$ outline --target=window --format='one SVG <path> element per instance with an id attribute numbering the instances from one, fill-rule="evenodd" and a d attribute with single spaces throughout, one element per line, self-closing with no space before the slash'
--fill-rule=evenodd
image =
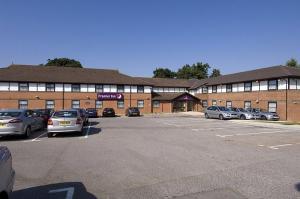
<path id="1" fill-rule="evenodd" d="M 46 91 L 52 92 L 55 91 L 55 84 L 49 83 L 47 83 L 46 86 Z"/>
<path id="2" fill-rule="evenodd" d="M 46 103 L 45 108 L 48 109 L 54 109 L 55 108 L 55 104 L 54 100 L 46 100 Z"/>
<path id="3" fill-rule="evenodd" d="M 226 101 L 226 108 L 231 108 L 232 106 L 232 101 Z"/>
<path id="4" fill-rule="evenodd" d="M 103 85 L 96 85 L 95 87 L 95 91 L 98 92 L 103 92 Z"/>
<path id="5" fill-rule="evenodd" d="M 246 109 L 250 109 L 251 107 L 251 101 L 245 101 L 244 104 L 244 108 Z"/>
<path id="6" fill-rule="evenodd" d="M 232 92 L 232 84 L 227 84 L 226 87 L 226 92 Z"/>
<path id="7" fill-rule="evenodd" d="M 80 108 L 80 101 L 78 100 L 72 100 L 72 107 L 73 109 L 77 109 Z"/>
<path id="8" fill-rule="evenodd" d="M 216 100 L 212 100 L 212 106 L 216 106 L 217 105 L 217 101 Z"/>
<path id="9" fill-rule="evenodd" d="M 268 111 L 274 113 L 278 112 L 277 111 L 277 102 L 268 102 Z"/>
<path id="10" fill-rule="evenodd" d="M 208 88 L 206 87 L 202 87 L 202 93 L 208 93 Z"/>
<path id="11" fill-rule="evenodd" d="M 72 92 L 80 92 L 80 84 L 72 84 Z"/>
<path id="12" fill-rule="evenodd" d="M 202 107 L 206 108 L 208 105 L 208 104 L 207 100 L 202 100 Z"/>
<path id="13" fill-rule="evenodd" d="M 124 91 L 124 86 L 122 85 L 117 85 L 117 92 L 123 93 Z"/>
<path id="14" fill-rule="evenodd" d="M 124 101 L 122 100 L 118 100 L 117 103 L 117 107 L 120 108 L 124 108 Z"/>
<path id="15" fill-rule="evenodd" d="M 144 100 L 138 100 L 137 103 L 137 107 L 140 108 L 144 108 Z"/>
<path id="16" fill-rule="evenodd" d="M 160 106 L 160 101 L 156 101 L 158 100 L 154 101 L 153 102 L 153 108 L 159 108 Z"/>
<path id="17" fill-rule="evenodd" d="M 95 104 L 95 108 L 98 109 L 104 108 L 103 107 L 103 101 L 96 100 Z"/>
<path id="18" fill-rule="evenodd" d="M 217 93 L 217 86 L 212 86 L 212 93 Z"/>
<path id="19" fill-rule="evenodd" d="M 268 90 L 277 90 L 278 84 L 277 85 L 277 80 L 269 80 L 268 83 Z"/>
<path id="20" fill-rule="evenodd" d="M 29 87 L 28 83 L 19 83 L 19 91 L 29 91 Z"/>
<path id="21" fill-rule="evenodd" d="M 19 103 L 19 109 L 27 109 L 28 107 L 28 101 L 26 100 L 20 100 Z"/>
<path id="22" fill-rule="evenodd" d="M 137 92 L 140 93 L 144 93 L 144 86 L 137 86 Z"/>
<path id="23" fill-rule="evenodd" d="M 163 92 L 169 92 L 169 88 L 163 88 Z"/>
<path id="24" fill-rule="evenodd" d="M 244 90 L 245 92 L 249 92 L 252 91 L 252 82 L 245 82 L 244 85 Z"/>

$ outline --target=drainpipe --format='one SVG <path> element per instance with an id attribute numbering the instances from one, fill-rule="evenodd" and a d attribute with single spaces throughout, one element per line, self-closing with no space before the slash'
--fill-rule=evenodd
<path id="1" fill-rule="evenodd" d="M 288 80 L 286 79 L 285 78 L 286 88 L 286 97 L 285 95 L 286 99 L 286 120 L 288 120 L 288 109 L 287 111 L 288 107 L 288 82 L 289 78 Z"/>
<path id="2" fill-rule="evenodd" d="M 64 85 L 65 86 L 63 82 L 63 91 L 62 95 L 63 93 L 62 100 L 63 100 L 62 105 L 63 110 L 65 107 L 65 92 L 64 87 L 65 89 Z"/>

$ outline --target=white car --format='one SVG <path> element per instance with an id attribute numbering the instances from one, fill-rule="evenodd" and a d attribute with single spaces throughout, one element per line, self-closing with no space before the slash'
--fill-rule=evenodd
<path id="1" fill-rule="evenodd" d="M 7 147 L 3 146 L 0 146 L 0 198 L 7 199 L 12 191 L 15 179 L 15 172 L 13 168 L 12 167 L 12 159 L 11 154 Z"/>

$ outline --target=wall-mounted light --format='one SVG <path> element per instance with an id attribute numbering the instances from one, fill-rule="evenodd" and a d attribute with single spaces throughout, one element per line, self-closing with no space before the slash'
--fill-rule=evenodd
<path id="1" fill-rule="evenodd" d="M 90 99 L 90 97 L 88 96 L 85 97 L 88 99 Z"/>
<path id="2" fill-rule="evenodd" d="M 257 98 L 256 103 L 259 103 L 259 100 Z"/>
<path id="3" fill-rule="evenodd" d="M 40 97 L 39 96 L 35 96 L 36 99 L 40 99 Z"/>

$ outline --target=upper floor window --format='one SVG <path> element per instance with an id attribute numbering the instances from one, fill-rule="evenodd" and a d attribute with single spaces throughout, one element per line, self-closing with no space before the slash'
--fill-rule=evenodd
<path id="1" fill-rule="evenodd" d="M 277 90 L 278 87 L 277 80 L 269 80 L 268 83 L 268 90 Z"/>
<path id="2" fill-rule="evenodd" d="M 249 92 L 252 91 L 252 82 L 245 82 L 244 85 L 244 90 L 245 92 Z"/>
<path id="3" fill-rule="evenodd" d="M 217 86 L 212 86 L 212 93 L 217 93 Z"/>
<path id="4" fill-rule="evenodd" d="M 140 93 L 144 93 L 144 86 L 137 86 L 137 92 Z"/>
<path id="5" fill-rule="evenodd" d="M 19 91 L 29 91 L 29 87 L 28 83 L 19 83 Z"/>
<path id="6" fill-rule="evenodd" d="M 202 93 L 208 93 L 208 88 L 206 87 L 202 87 Z"/>
<path id="7" fill-rule="evenodd" d="M 122 85 L 117 85 L 117 92 L 121 92 L 120 93 L 124 92 L 124 86 Z"/>
<path id="8" fill-rule="evenodd" d="M 47 83 L 46 86 L 46 91 L 55 91 L 55 84 L 51 83 Z"/>
<path id="9" fill-rule="evenodd" d="M 227 84 L 226 87 L 226 92 L 232 92 L 232 84 Z"/>
<path id="10" fill-rule="evenodd" d="M 95 91 L 98 92 L 103 92 L 103 85 L 96 85 L 95 87 Z"/>
<path id="11" fill-rule="evenodd" d="M 72 84 L 72 92 L 80 92 L 80 84 Z"/>

